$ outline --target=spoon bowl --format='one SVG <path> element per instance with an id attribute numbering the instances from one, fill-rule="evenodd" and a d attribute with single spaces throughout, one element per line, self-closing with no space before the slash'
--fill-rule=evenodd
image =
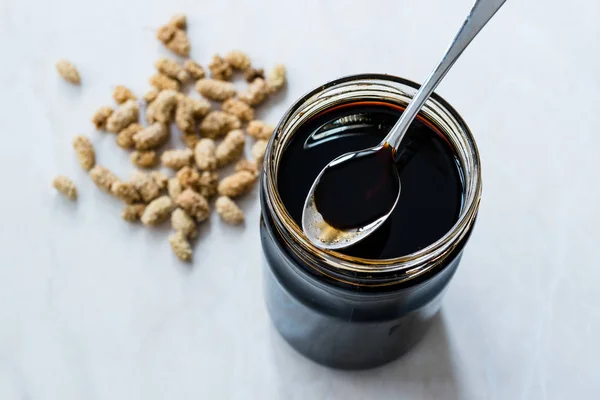
<path id="1" fill-rule="evenodd" d="M 312 243 L 323 249 L 333 250 L 347 247 L 355 243 L 374 232 L 378 228 L 385 222 L 394 209 L 400 197 L 401 189 L 400 177 L 395 169 L 395 177 L 398 183 L 398 189 L 392 205 L 386 213 L 378 217 L 368 224 L 350 228 L 336 228 L 327 222 L 317 208 L 315 200 L 315 191 L 324 173 L 328 170 L 337 166 L 372 154 L 379 153 L 384 149 L 384 145 L 380 145 L 357 152 L 352 152 L 344 154 L 336 158 L 324 167 L 315 180 L 304 203 L 302 218 L 302 229 Z"/>

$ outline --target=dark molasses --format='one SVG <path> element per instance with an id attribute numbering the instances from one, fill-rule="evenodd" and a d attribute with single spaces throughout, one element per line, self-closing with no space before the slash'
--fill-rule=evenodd
<path id="1" fill-rule="evenodd" d="M 314 198 L 316 208 L 328 224 L 337 229 L 343 230 L 362 227 L 374 222 L 389 213 L 392 209 L 399 194 L 400 186 L 397 170 L 394 161 L 393 150 L 388 144 L 371 149 L 349 154 L 326 168 L 315 189 Z"/>
<path id="2" fill-rule="evenodd" d="M 391 148 L 354 160 L 349 164 L 324 175 L 315 194 L 315 205 L 327 222 L 339 229 L 353 228 L 375 220 L 383 213 L 398 192 L 396 171 L 400 178 L 402 193 L 388 220 L 372 235 L 355 245 L 339 251 L 345 254 L 374 259 L 394 258 L 415 252 L 435 242 L 448 232 L 457 221 L 462 203 L 462 175 L 454 149 L 433 124 L 418 117 L 411 125 L 397 153 L 392 159 Z M 345 153 L 362 150 L 378 145 L 397 121 L 403 110 L 398 106 L 382 102 L 356 102 L 341 105 L 317 115 L 300 127 L 286 147 L 280 162 L 277 185 L 282 200 L 289 214 L 300 227 L 304 202 L 315 179 L 328 163 Z"/>

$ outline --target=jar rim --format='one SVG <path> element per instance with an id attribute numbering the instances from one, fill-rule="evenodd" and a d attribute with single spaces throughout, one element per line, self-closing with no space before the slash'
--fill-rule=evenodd
<path id="1" fill-rule="evenodd" d="M 301 227 L 292 219 L 279 195 L 277 184 L 277 164 L 286 143 L 281 137 L 286 133 L 290 138 L 296 130 L 288 132 L 290 123 L 294 117 L 303 116 L 302 110 L 315 97 L 346 84 L 357 84 L 366 90 L 372 85 L 381 85 L 392 84 L 416 91 L 421 85 L 403 78 L 385 74 L 360 74 L 342 77 L 320 86 L 304 95 L 287 110 L 277 125 L 267 147 L 262 172 L 262 192 L 266 204 L 278 230 L 282 235 L 294 253 L 308 257 L 319 265 L 320 272 L 330 276 L 351 273 L 384 274 L 394 274 L 394 283 L 414 278 L 430 271 L 442 262 L 445 258 L 468 234 L 473 224 L 478 211 L 482 188 L 479 153 L 471 132 L 465 122 L 455 109 L 439 95 L 433 93 L 427 104 L 439 107 L 453 119 L 464 145 L 462 149 L 469 163 L 469 169 L 462 172 L 465 174 L 463 192 L 463 204 L 457 221 L 444 236 L 422 249 L 410 254 L 388 259 L 369 259 L 351 256 L 332 250 L 324 250 L 314 246 L 304 234 Z M 440 126 L 440 131 L 445 134 L 449 134 Z M 402 93 L 409 97 L 413 95 Z"/>

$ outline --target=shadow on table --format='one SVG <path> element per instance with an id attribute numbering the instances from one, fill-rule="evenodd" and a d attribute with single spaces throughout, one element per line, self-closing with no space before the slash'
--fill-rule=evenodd
<path id="1" fill-rule="evenodd" d="M 447 400 L 460 399 L 465 397 L 461 392 L 456 373 L 455 361 L 451 353 L 451 346 L 443 314 L 439 312 L 435 317 L 429 330 L 421 342 L 399 359 L 395 361 L 378 368 L 360 371 L 335 370 L 314 363 L 293 350 L 279 335 L 275 330 L 271 328 L 273 349 L 282 395 L 292 387 L 300 385 L 307 390 L 306 394 L 312 396 L 349 396 L 353 398 L 442 398 Z"/>

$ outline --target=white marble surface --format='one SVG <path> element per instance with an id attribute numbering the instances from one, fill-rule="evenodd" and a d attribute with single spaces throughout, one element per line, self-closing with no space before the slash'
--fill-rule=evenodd
<path id="1" fill-rule="evenodd" d="M 214 52 L 237 48 L 246 49 L 260 66 L 284 61 L 289 67 L 290 86 L 279 103 L 261 116 L 274 122 L 296 97 L 323 82 L 353 72 L 389 72 L 421 81 L 444 49 L 470 7 L 470 0 L 362 1 L 152 1 L 0 0 L 0 132 L 1 138 L 0 179 L 2 183 L 0 237 L 0 400 L 266 399 L 593 399 L 600 390 L 600 290 L 600 269 L 597 262 L 600 191 L 598 184 L 600 61 L 598 54 L 600 3 L 592 0 L 510 0 L 464 55 L 438 90 L 467 119 L 479 144 L 483 160 L 484 196 L 477 228 L 446 297 L 440 319 L 422 343 L 401 360 L 381 368 L 363 372 L 332 371 L 314 364 L 292 351 L 271 328 L 261 295 L 257 192 L 244 202 L 248 222 L 242 230 L 221 225 L 215 216 L 203 228 L 193 267 L 182 265 L 170 254 L 166 228 L 155 231 L 125 224 L 119 217 L 120 203 L 97 190 L 77 165 L 69 143 L 77 132 L 91 135 L 101 162 L 124 175 L 129 169 L 127 156 L 115 147 L 112 137 L 94 132 L 88 120 L 93 110 L 110 100 L 112 85 L 123 83 L 142 93 L 156 57 L 167 52 L 154 40 L 154 29 L 176 11 L 188 12 L 194 57 L 204 63 Z M 49 184 L 56 173 L 72 176 L 80 187 L 80 199 L 75 205 L 57 196 Z M 53 63 L 62 56 L 73 61 L 82 73 L 83 85 L 78 89 L 58 79 Z"/>

